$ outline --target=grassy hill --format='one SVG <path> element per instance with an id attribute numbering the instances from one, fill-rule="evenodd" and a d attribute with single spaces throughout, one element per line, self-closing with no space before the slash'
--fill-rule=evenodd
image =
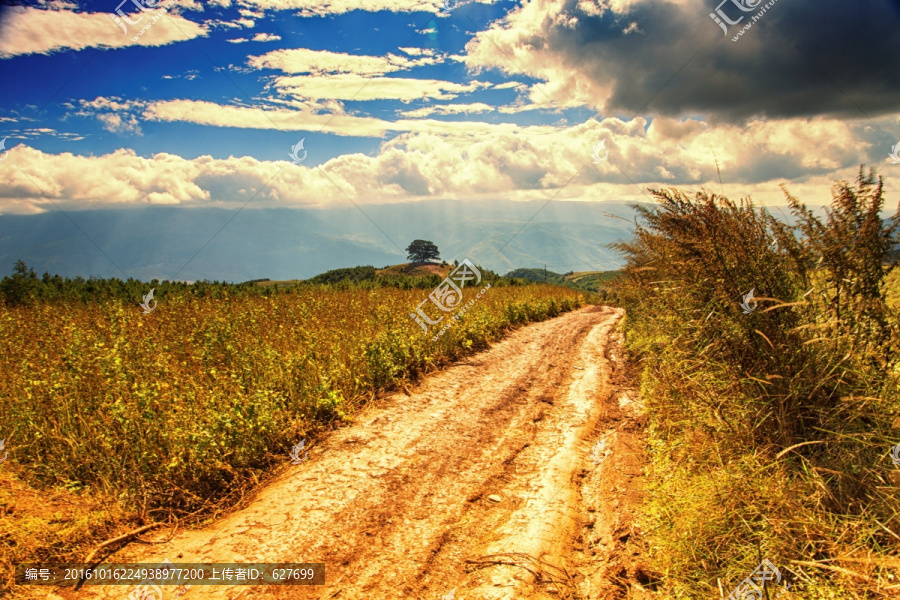
<path id="1" fill-rule="evenodd" d="M 417 264 L 405 263 L 386 266 L 380 269 L 370 266 L 334 269 L 306 280 L 285 280 L 281 281 L 259 280 L 253 282 L 259 286 L 273 288 L 285 288 L 302 283 L 317 285 L 334 285 L 347 286 L 366 285 L 394 287 L 405 289 L 420 287 L 424 288 L 433 287 L 450 274 L 455 267 L 452 263 L 443 263 Z M 522 268 L 513 270 L 501 277 L 488 269 L 480 268 L 483 277 L 497 285 L 516 285 L 524 282 L 557 285 L 584 292 L 600 293 L 602 301 L 608 299 L 607 290 L 620 271 L 592 271 L 560 273 L 538 268 Z"/>
<path id="2" fill-rule="evenodd" d="M 370 284 L 376 286 L 396 287 L 404 289 L 433 287 L 450 274 L 455 267 L 452 263 L 406 263 L 391 265 L 378 269 L 370 265 L 330 270 L 306 280 L 288 280 L 274 281 L 266 279 L 253 281 L 257 286 L 265 287 L 284 288 L 299 284 L 326 285 L 363 285 Z M 483 279 L 502 285 L 510 281 L 502 282 L 500 277 L 491 270 L 479 267 Z"/>
<path id="3" fill-rule="evenodd" d="M 438 264 L 417 264 L 411 267 L 411 263 L 406 263 L 388 266 L 376 271 L 377 275 L 382 276 L 410 276 L 414 277 L 425 276 L 434 274 L 443 279 L 456 267 L 451 264 L 444 262 Z"/>
<path id="4" fill-rule="evenodd" d="M 503 277 L 510 279 L 520 279 L 532 282 L 554 284 L 572 288 L 582 291 L 598 292 L 607 287 L 620 271 L 597 271 L 571 272 L 563 274 L 539 268 L 521 268 L 509 272 Z"/>
<path id="5" fill-rule="evenodd" d="M 609 285 L 621 271 L 594 271 L 576 272 L 565 275 L 566 281 L 576 284 L 579 288 L 586 289 L 593 291 L 599 291 L 600 289 Z"/>
<path id="6" fill-rule="evenodd" d="M 509 272 L 503 277 L 513 279 L 522 279 L 537 283 L 544 283 L 561 285 L 566 282 L 563 275 L 555 272 L 539 268 L 520 268 Z"/>
<path id="7" fill-rule="evenodd" d="M 265 279 L 266 280 L 251 281 L 258 286 L 266 288 L 280 288 L 289 287 L 300 283 L 304 280 L 280 280 L 276 281 Z"/>

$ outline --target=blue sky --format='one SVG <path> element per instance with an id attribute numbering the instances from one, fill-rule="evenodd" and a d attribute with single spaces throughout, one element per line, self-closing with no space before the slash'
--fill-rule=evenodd
<path id="1" fill-rule="evenodd" d="M 127 0 L 23 2 L 0 11 L 0 135 L 8 152 L 0 163 L 0 214 L 155 205 L 241 207 L 325 207 L 353 201 L 359 206 L 425 200 L 647 200 L 647 187 L 719 188 L 717 161 L 729 196 L 751 196 L 760 204 L 781 204 L 781 183 L 809 203 L 826 202 L 834 179 L 853 179 L 862 162 L 884 175 L 889 199 L 897 200 L 895 177 L 900 168 L 889 156 L 900 139 L 900 105 L 897 51 L 900 13 L 898 0 L 861 0 L 850 5 L 834 0 L 533 0 L 529 2 L 461 2 L 447 10 L 439 0 L 214 0 Z M 293 163 L 288 152 L 302 138 L 307 156 Z M 716 11 L 737 23 L 724 32 L 711 17 Z"/>

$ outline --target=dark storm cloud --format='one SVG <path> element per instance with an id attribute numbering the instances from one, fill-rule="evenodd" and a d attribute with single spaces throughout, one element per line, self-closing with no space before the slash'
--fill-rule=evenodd
<path id="1" fill-rule="evenodd" d="M 711 120 L 742 121 L 751 116 L 804 117 L 823 115 L 863 118 L 898 112 L 900 101 L 900 0 L 778 0 L 734 43 L 732 39 L 769 0 L 762 0 L 754 12 L 743 13 L 729 1 L 721 7 L 732 20 L 744 15 L 742 23 L 729 26 L 727 37 L 710 16 L 722 0 L 702 0 L 678 5 L 654 0 L 632 5 L 626 12 L 587 17 L 569 0 L 567 14 L 579 17 L 576 25 L 545 22 L 546 39 L 532 46 L 559 57 L 563 65 L 572 66 L 599 85 L 612 86 L 612 94 L 605 106 L 607 114 L 655 113 L 676 116 L 700 114 Z M 634 22 L 639 30 L 624 34 L 624 30 Z"/>

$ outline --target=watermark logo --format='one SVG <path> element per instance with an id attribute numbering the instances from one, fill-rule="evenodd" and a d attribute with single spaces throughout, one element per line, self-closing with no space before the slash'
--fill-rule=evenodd
<path id="1" fill-rule="evenodd" d="M 605 147 L 606 140 L 605 138 L 595 146 L 591 155 L 592 160 L 593 158 L 593 163 L 597 164 L 607 160 L 609 151 Z M 603 152 L 601 157 L 601 151 Z"/>
<path id="2" fill-rule="evenodd" d="M 447 315 L 442 315 L 436 319 L 432 320 L 422 307 L 429 300 L 443 312 L 449 312 L 460 307 L 463 295 L 462 291 L 468 281 L 474 280 L 475 285 L 481 282 L 482 278 L 480 271 L 468 259 L 464 259 L 431 293 L 428 297 L 417 306 L 416 312 L 409 315 L 423 330 L 427 334 L 429 325 L 436 325 Z M 474 298 L 462 308 L 451 320 L 457 320 L 465 313 L 466 309 L 474 303 Z M 481 296 L 485 290 L 490 289 L 490 283 L 481 290 L 476 298 Z M 452 324 L 446 324 L 441 333 L 449 328 Z M 435 336 L 434 340 L 441 336 Z"/>
<path id="3" fill-rule="evenodd" d="M 891 453 L 890 452 L 892 461 L 895 466 L 900 466 L 900 443 L 892 448 Z"/>
<path id="4" fill-rule="evenodd" d="M 4 161 L 8 156 L 9 151 L 5 149 L 5 144 L 8 138 L 4 138 L 0 143 L 0 151 L 4 151 L 3 154 L 2 158 L 0 158 L 0 162 Z"/>
<path id="5" fill-rule="evenodd" d="M 143 15 L 135 21 L 132 21 L 125 13 L 121 7 L 129 1 L 133 2 L 141 12 L 148 10 L 139 1 L 133 0 L 123 0 L 117 7 L 114 14 L 110 15 L 114 22 L 122 28 L 124 36 L 128 34 L 128 30 L 126 23 L 129 25 L 136 25 L 143 19 Z"/>
<path id="6" fill-rule="evenodd" d="M 137 20 L 133 20 L 123 11 L 122 6 L 130 1 L 136 6 L 141 13 L 153 10 L 158 7 L 159 0 L 123 0 L 117 7 L 114 14 L 110 15 L 114 22 L 122 28 L 125 35 L 129 33 L 126 25 L 136 25 L 142 21 L 144 15 L 141 15 Z M 135 12 L 132 16 L 139 14 Z"/>
<path id="7" fill-rule="evenodd" d="M 755 288 L 753 288 L 747 294 L 743 296 L 743 301 L 740 305 L 743 310 L 743 314 L 748 314 L 754 310 L 757 306 L 757 302 L 754 297 Z"/>
<path id="8" fill-rule="evenodd" d="M 297 144 L 293 146 L 289 155 L 291 157 L 294 164 L 298 164 L 304 160 L 307 156 L 307 152 L 304 148 L 303 143 L 304 145 L 305 138 L 302 138 Z M 301 157 L 298 156 L 298 152 L 302 150 L 304 155 Z"/>
<path id="9" fill-rule="evenodd" d="M 3 456 L 4 457 L 0 458 L 0 463 L 4 463 L 7 458 L 8 454 L 9 453 L 5 451 L 5 439 L 1 440 L 0 441 L 0 451 L 3 451 Z"/>
<path id="10" fill-rule="evenodd" d="M 900 164 L 900 141 L 896 145 L 892 146 L 891 152 L 889 156 L 892 160 L 892 164 Z M 3 149 L 2 143 L 0 143 L 0 149 Z"/>
<path id="11" fill-rule="evenodd" d="M 291 460 L 292 458 L 291 464 L 297 465 L 300 464 L 306 460 L 308 455 L 308 451 L 304 452 L 306 439 L 304 439 L 293 448 L 290 454 Z M 303 454 L 302 459 L 300 456 L 301 452 Z"/>
<path id="12" fill-rule="evenodd" d="M 454 600 L 455 598 L 455 588 L 452 590 L 441 599 L 443 600 Z"/>
<path id="13" fill-rule="evenodd" d="M 751 575 L 740 583 L 727 598 L 727 600 L 750 600 L 760 598 L 769 597 L 764 590 L 768 587 L 768 582 L 774 580 L 776 585 L 780 584 L 782 580 L 782 575 L 775 565 L 767 559 L 763 559 L 763 561 Z M 784 592 L 789 590 L 791 584 L 786 584 L 775 598 L 779 597 Z"/>
<path id="14" fill-rule="evenodd" d="M 443 0 L 442 5 L 442 12 L 449 13 L 460 5 L 458 0 Z"/>
<path id="15" fill-rule="evenodd" d="M 728 33 L 726 24 L 731 25 L 737 25 L 745 18 L 742 16 L 736 20 L 731 20 L 722 9 L 722 6 L 730 1 L 739 9 L 744 12 L 750 12 L 755 9 L 761 0 L 723 0 L 716 8 L 714 12 L 709 15 L 722 29 L 726 37 Z"/>
<path id="16" fill-rule="evenodd" d="M 122 10 L 122 6 L 130 1 L 138 8 L 141 13 L 155 10 L 161 8 L 163 13 L 153 16 L 151 22 L 145 24 L 139 32 L 133 37 L 131 41 L 136 41 L 157 22 L 168 9 L 160 6 L 160 0 L 123 0 L 116 9 L 116 14 L 110 15 L 114 22 L 122 28 L 125 35 L 129 34 L 127 25 L 137 25 L 143 20 L 144 14 L 135 20 L 133 20 Z M 140 13 L 135 13 L 130 16 L 134 16 Z"/>
<path id="17" fill-rule="evenodd" d="M 751 21 L 745 24 L 739 32 L 732 38 L 732 42 L 737 42 L 741 36 L 759 20 L 767 10 L 773 6 L 777 0 L 771 0 L 764 5 L 760 6 L 762 0 L 723 0 L 709 16 L 722 28 L 724 35 L 728 36 L 728 25 L 739 25 L 744 19 L 746 15 L 741 16 L 734 20 L 727 15 L 722 7 L 729 2 L 742 12 L 747 13 L 759 10 L 756 14 L 751 16 Z M 741 13 L 732 13 L 736 15 Z"/>
<path id="18" fill-rule="evenodd" d="M 153 299 L 153 296 L 155 288 L 152 288 L 148 294 L 143 297 L 143 302 L 139 305 L 143 308 L 144 314 L 148 314 L 154 310 L 157 306 L 157 301 Z M 152 300 L 153 305 L 151 308 L 149 304 Z"/>
<path id="19" fill-rule="evenodd" d="M 153 584 L 145 584 L 136 586 L 125 600 L 162 600 L 163 594 L 161 587 Z"/>

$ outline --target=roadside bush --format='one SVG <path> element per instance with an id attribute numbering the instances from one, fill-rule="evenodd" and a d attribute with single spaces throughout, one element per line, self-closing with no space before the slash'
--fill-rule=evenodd
<path id="1" fill-rule="evenodd" d="M 650 417 L 649 438 L 652 451 L 652 491 L 647 507 L 647 523 L 653 555 L 667 591 L 682 598 L 730 591 L 766 556 L 802 586 L 805 598 L 880 598 L 893 582 L 900 530 L 898 477 L 887 454 L 900 437 L 892 426 L 899 413 L 897 360 L 900 337 L 897 312 L 887 306 L 885 279 L 894 266 L 891 251 L 898 242 L 898 217 L 883 222 L 883 184 L 861 170 L 855 187 L 838 182 L 824 220 L 785 190 L 797 226 L 785 225 L 747 199 L 737 202 L 703 191 L 692 198 L 677 190 L 654 190 L 659 206 L 637 209 L 642 222 L 633 241 L 615 245 L 628 261 L 614 292 L 627 309 L 626 325 L 629 353 L 643 364 L 642 389 Z"/>

